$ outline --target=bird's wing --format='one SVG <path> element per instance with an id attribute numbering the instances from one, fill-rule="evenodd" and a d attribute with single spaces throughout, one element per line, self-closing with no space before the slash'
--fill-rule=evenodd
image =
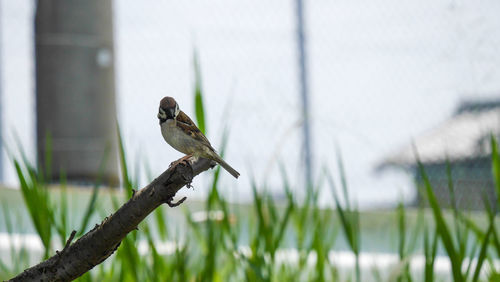
<path id="1" fill-rule="evenodd" d="M 182 111 L 180 111 L 176 117 L 177 125 L 184 132 L 189 135 L 193 138 L 199 141 L 208 146 L 211 150 L 215 151 L 208 140 L 191 119 Z"/>

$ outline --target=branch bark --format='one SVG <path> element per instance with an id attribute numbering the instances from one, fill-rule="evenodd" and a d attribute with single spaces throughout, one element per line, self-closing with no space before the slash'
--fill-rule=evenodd
<path id="1" fill-rule="evenodd" d="M 72 244 L 70 238 L 63 250 L 50 258 L 28 269 L 9 281 L 70 281 L 82 275 L 105 260 L 114 253 L 127 234 L 136 228 L 142 220 L 161 204 L 166 203 L 172 207 L 181 203 L 172 203 L 173 196 L 185 185 L 189 185 L 195 176 L 215 165 L 213 161 L 201 158 L 195 162 L 191 159 L 173 165 L 148 185 L 136 193 L 112 215 L 104 219 L 102 223 L 95 227 Z"/>

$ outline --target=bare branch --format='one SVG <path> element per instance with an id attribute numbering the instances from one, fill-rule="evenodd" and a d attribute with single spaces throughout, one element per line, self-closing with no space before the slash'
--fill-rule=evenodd
<path id="1" fill-rule="evenodd" d="M 139 223 L 155 209 L 163 203 L 167 203 L 170 207 L 174 207 L 182 203 L 185 198 L 176 203 L 171 202 L 179 189 L 190 183 L 195 176 L 212 167 L 216 164 L 208 159 L 200 159 L 195 162 L 191 159 L 181 162 L 169 168 L 147 186 L 137 192 L 122 206 L 112 215 L 104 219 L 101 225 L 97 225 L 71 245 L 74 234 L 72 233 L 63 250 L 50 258 L 24 271 L 9 281 L 70 281 L 82 275 L 105 260 L 116 251 L 121 242 L 130 231 L 136 230 Z"/>

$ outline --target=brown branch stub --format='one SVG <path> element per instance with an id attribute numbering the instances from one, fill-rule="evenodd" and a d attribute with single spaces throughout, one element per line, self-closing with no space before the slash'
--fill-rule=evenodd
<path id="1" fill-rule="evenodd" d="M 66 243 L 62 251 L 60 252 L 56 251 L 56 252 L 59 256 L 66 251 L 73 240 L 77 232 L 76 230 L 73 230 L 66 242 Z"/>
<path id="2" fill-rule="evenodd" d="M 166 202 L 168 206 L 172 208 L 175 207 L 176 207 L 183 203 L 187 198 L 188 197 L 184 197 L 180 200 L 174 203 L 173 201 L 173 197 L 169 199 Z"/>
<path id="3" fill-rule="evenodd" d="M 179 189 L 190 183 L 195 176 L 215 166 L 215 162 L 205 159 L 194 160 L 191 158 L 186 161 L 180 162 L 175 166 L 169 168 L 147 186 L 137 192 L 113 214 L 73 243 L 71 243 L 76 233 L 74 230 L 62 250 L 50 258 L 26 270 L 9 281 L 70 281 L 82 275 L 112 255 L 129 232 L 136 229 L 139 223 L 156 208 L 164 203 L 174 206 L 181 204 L 186 198 L 181 199 L 178 203 L 172 203 L 173 198 Z"/>

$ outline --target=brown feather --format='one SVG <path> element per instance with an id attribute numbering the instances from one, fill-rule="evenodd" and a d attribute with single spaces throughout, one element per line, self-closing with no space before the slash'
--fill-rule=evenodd
<path id="1" fill-rule="evenodd" d="M 178 126 L 182 128 L 184 132 L 188 134 L 193 138 L 203 143 L 209 147 L 212 151 L 216 150 L 213 148 L 208 140 L 195 124 L 183 111 L 179 111 L 178 115 L 177 115 L 176 119 Z"/>

